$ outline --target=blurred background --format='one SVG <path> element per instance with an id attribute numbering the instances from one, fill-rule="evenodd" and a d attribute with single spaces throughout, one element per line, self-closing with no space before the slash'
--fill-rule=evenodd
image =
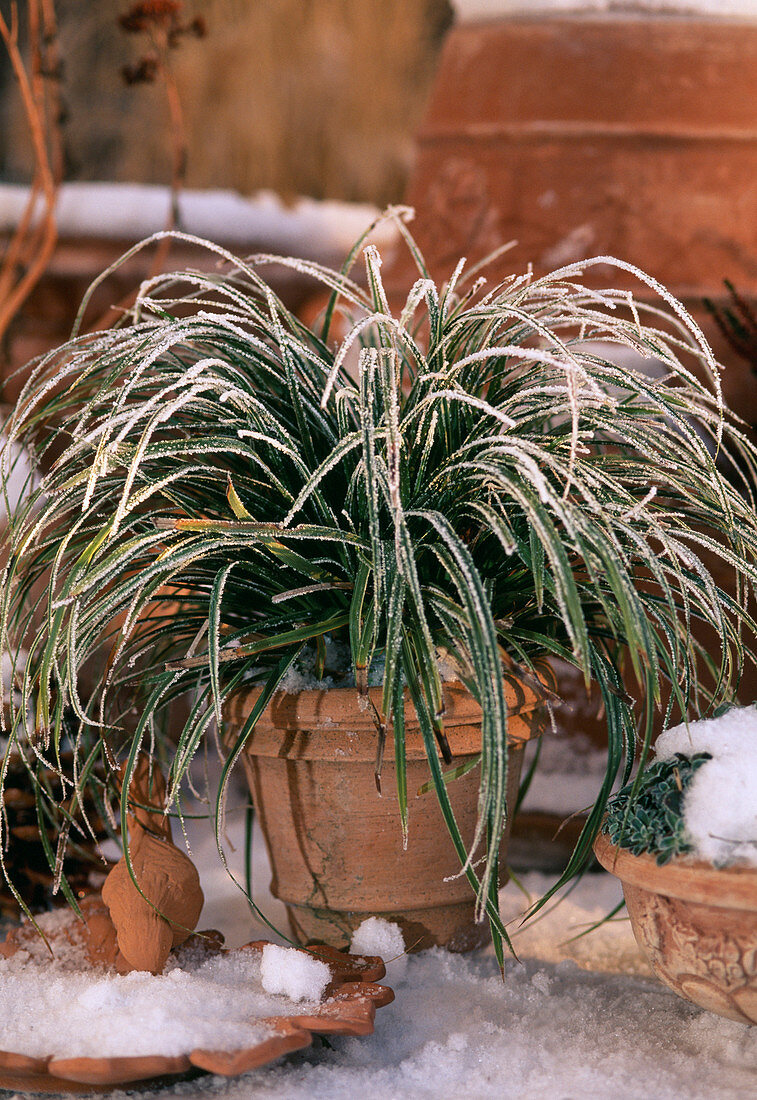
<path id="1" fill-rule="evenodd" d="M 204 21 L 204 37 L 187 34 L 169 55 L 185 119 L 187 146 L 187 186 L 194 188 L 232 188 L 244 194 L 270 188 L 285 197 L 304 196 L 386 204 L 402 198 L 411 161 L 413 137 L 420 121 L 443 39 L 453 17 L 447 0 L 189 0 L 183 4 L 182 22 Z M 124 82 L 123 67 L 136 65 L 150 50 L 145 34 L 127 33 L 118 21 L 132 6 L 125 0 L 57 0 L 63 80 L 65 178 L 69 179 L 166 183 L 170 178 L 171 123 L 163 88 L 155 84 Z M 6 51 L 0 51 L 0 180 L 26 182 L 31 169 L 31 150 Z M 0 0 L 0 11 L 10 14 L 10 0 Z"/>
<path id="2" fill-rule="evenodd" d="M 0 367 L 6 376 L 32 355 L 68 335 L 73 307 L 90 280 L 132 243 L 164 227 L 178 227 L 245 253 L 262 250 L 338 263 L 359 234 L 386 204 L 406 202 L 417 210 L 413 231 L 436 280 L 448 278 L 461 255 L 473 263 L 514 241 L 488 273 L 494 279 L 532 267 L 537 274 L 592 256 L 617 256 L 646 270 L 688 305 L 731 370 L 725 380 L 726 398 L 757 424 L 757 326 L 753 305 L 757 289 L 757 0 L 136 0 L 0 0 L 8 33 L 0 53 L 0 247 L 23 223 L 28 183 L 44 184 L 17 70 L 23 65 L 40 108 L 52 184 L 35 211 L 46 210 L 49 234 L 30 234 L 0 273 Z M 391 258 L 391 241 L 384 236 L 385 276 L 397 301 L 416 276 L 410 258 Z M 595 284 L 638 290 L 634 277 L 603 264 L 587 273 Z M 144 256 L 120 272 L 111 300 L 151 269 Z M 304 303 L 308 288 L 291 276 L 278 288 L 293 309 Z M 35 288 L 10 309 L 8 288 L 22 278 Z"/>
<path id="3" fill-rule="evenodd" d="M 78 305 L 89 283 L 135 242 L 165 228 L 178 228 L 225 245 L 240 254 L 262 251 L 309 257 L 335 267 L 382 208 L 404 198 L 413 161 L 414 144 L 454 10 L 447 0 L 141 0 L 0 0 L 7 33 L 0 43 L 0 374 L 6 406 L 16 400 L 28 360 L 68 337 Z M 150 249 L 125 265 L 95 297 L 86 323 L 98 323 L 139 281 L 168 259 Z M 269 278 L 290 308 L 299 308 L 308 296 L 308 283 L 290 271 L 268 268 Z M 215 262 L 174 244 L 170 266 Z M 18 76 L 21 66 L 41 122 L 36 135 Z M 33 228 L 20 236 L 32 181 L 38 188 Z M 48 164 L 40 166 L 39 145 L 46 148 Z M 387 252 L 391 243 L 386 234 L 379 242 Z"/>

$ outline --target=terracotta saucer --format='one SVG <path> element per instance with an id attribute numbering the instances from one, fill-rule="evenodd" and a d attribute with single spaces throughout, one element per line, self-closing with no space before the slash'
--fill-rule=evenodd
<path id="1" fill-rule="evenodd" d="M 384 962 L 378 957 L 352 956 L 330 947 L 317 945 L 307 949 L 328 965 L 332 976 L 320 1005 L 312 1012 L 279 1017 L 261 1018 L 260 1023 L 268 1026 L 270 1034 L 254 1047 L 231 1051 L 195 1049 L 178 1056 L 35 1058 L 8 1051 L 0 1051 L 0 1088 L 19 1091 L 80 1094 L 109 1092 L 117 1086 L 203 1072 L 235 1076 L 271 1062 L 288 1053 L 309 1046 L 315 1034 L 362 1036 L 373 1033 L 376 1009 L 394 1001 L 394 992 L 388 987 L 377 983 L 385 974 Z M 219 933 L 196 933 L 206 946 L 213 943 L 213 950 L 224 951 Z M 254 941 L 236 950 L 262 952 L 266 941 Z"/>

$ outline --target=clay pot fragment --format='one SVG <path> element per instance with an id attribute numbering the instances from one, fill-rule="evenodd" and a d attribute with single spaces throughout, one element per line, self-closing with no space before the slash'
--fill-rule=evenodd
<path id="1" fill-rule="evenodd" d="M 172 842 L 170 820 L 165 815 L 165 781 L 156 766 L 151 769 L 147 757 L 140 757 L 129 786 L 128 845 L 130 868 L 125 857 L 116 864 L 103 885 L 102 896 L 116 931 L 118 948 L 130 968 L 160 974 L 171 950 L 185 941 L 196 928 L 204 901 L 197 871 L 187 854 Z"/>
<path id="2" fill-rule="evenodd" d="M 371 1033 L 376 1010 L 392 1002 L 394 995 L 391 989 L 365 976 L 382 977 L 385 969 L 382 959 L 374 956 L 352 956 L 320 945 L 314 950 L 328 965 L 332 975 L 323 1001 L 309 1012 L 290 1016 L 260 1018 L 262 1038 L 250 1047 L 227 1051 L 195 1049 L 176 1055 L 151 1054 L 128 1056 L 47 1056 L 36 1058 L 8 1051 L 0 1051 L 0 1088 L 28 1091 L 69 1093 L 110 1091 L 114 1086 L 202 1070 L 229 1076 L 235 1076 L 275 1060 L 287 1053 L 310 1045 L 314 1035 L 364 1036 Z M 181 951 L 202 949 L 210 954 L 225 953 L 222 935 L 212 929 L 188 937 Z M 6 945 L 0 945 L 0 954 L 12 954 L 30 942 L 39 944 L 38 934 L 29 924 L 11 937 Z M 69 924 L 63 923 L 56 933 L 60 938 L 75 942 L 71 937 L 81 935 L 81 923 L 71 911 Z M 115 946 L 115 930 L 99 897 L 95 896 L 84 905 L 94 913 L 105 913 L 105 921 L 110 927 Z M 253 941 L 238 950 L 262 954 L 267 942 Z"/>
<path id="3" fill-rule="evenodd" d="M 54 956 L 57 948 L 83 947 L 89 961 L 93 966 L 107 968 L 114 967 L 120 971 L 131 969 L 120 956 L 116 938 L 116 931 L 107 908 L 98 893 L 80 900 L 81 920 L 72 912 L 70 921 L 59 926 L 54 935 L 45 934 Z M 0 956 L 11 957 L 19 950 L 34 951 L 40 944 L 40 933 L 32 922 L 28 922 L 10 930 L 4 942 L 0 942 Z"/>

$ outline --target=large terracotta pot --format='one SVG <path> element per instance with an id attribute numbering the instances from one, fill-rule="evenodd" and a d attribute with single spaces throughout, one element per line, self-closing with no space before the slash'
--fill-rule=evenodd
<path id="1" fill-rule="evenodd" d="M 416 138 L 416 156 L 405 199 L 417 210 L 412 229 L 435 279 L 448 279 L 461 255 L 473 263 L 509 241 L 516 242 L 487 272 L 492 281 L 533 264 L 536 275 L 589 256 L 613 255 L 641 266 L 695 308 L 718 352 L 728 362 L 729 349 L 701 305 L 702 296 L 723 300 L 723 278 L 730 278 L 747 296 L 757 294 L 757 225 L 754 182 L 757 177 L 757 18 L 720 19 L 706 15 L 668 15 L 629 11 L 608 13 L 519 15 L 461 23 L 448 34 L 423 124 Z M 757 423 L 757 390 L 747 367 L 735 360 L 722 381 L 727 400 L 747 419 Z M 394 293 L 405 293 L 417 276 L 412 260 L 401 253 L 389 277 Z M 589 277 L 602 285 L 639 286 L 621 272 L 596 267 Z"/>
<path id="2" fill-rule="evenodd" d="M 679 857 L 660 867 L 652 855 L 635 855 L 612 844 L 605 834 L 595 840 L 595 852 L 601 864 L 622 881 L 626 904 L 636 940 L 648 958 L 655 974 L 680 996 L 715 1013 L 743 1023 L 757 1024 L 757 869 L 745 865 L 719 870 L 711 864 Z"/>
<path id="3" fill-rule="evenodd" d="M 409 948 L 419 950 L 438 943 L 458 952 L 478 946 L 488 936 L 488 922 L 475 923 L 473 894 L 466 879 L 459 876 L 460 864 L 433 791 L 418 793 L 431 776 L 414 709 L 406 703 L 407 780 L 409 807 L 409 844 L 404 850 L 398 810 L 392 734 L 388 733 L 380 796 L 375 783 L 376 732 L 369 710 L 361 710 L 354 688 L 277 694 L 261 717 L 246 747 L 244 762 L 273 868 L 272 893 L 286 904 L 293 934 L 301 942 L 324 942 L 338 947 L 349 943 L 352 931 L 371 914 L 399 923 Z M 518 684 L 506 684 L 510 749 L 508 800 L 514 806 L 525 742 L 542 731 L 543 712 L 533 691 Z M 480 708 L 460 684 L 447 684 L 444 689 L 445 727 L 456 766 L 476 757 L 481 748 Z M 476 818 L 479 772 L 476 768 L 448 785 L 450 799 L 464 839 L 472 840 Z M 260 694 L 258 688 L 236 695 L 226 709 L 227 726 L 239 729 Z M 381 689 L 370 689 L 374 704 L 380 706 Z"/>

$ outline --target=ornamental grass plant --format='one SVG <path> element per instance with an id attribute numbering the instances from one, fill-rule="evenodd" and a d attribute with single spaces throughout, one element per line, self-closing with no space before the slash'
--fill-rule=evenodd
<path id="1" fill-rule="evenodd" d="M 718 367 L 697 325 L 663 287 L 629 266 L 603 257 L 544 275 L 514 275 L 492 289 L 460 264 L 442 288 L 432 282 L 406 228 L 404 211 L 390 211 L 418 263 L 418 279 L 399 311 L 389 306 L 376 250 L 360 241 L 340 274 L 291 259 L 274 259 L 305 271 L 332 296 L 321 322 L 309 329 L 284 307 L 263 280 L 270 255 L 243 260 L 203 241 L 219 262 L 213 273 L 184 271 L 147 280 L 117 325 L 80 336 L 36 362 L 6 429 L 5 478 L 18 445 L 31 455 L 37 473 L 10 521 L 3 555 L 1 645 L 14 656 L 16 688 L 7 739 L 36 776 L 40 828 L 62 838 L 48 853 L 66 890 L 63 857 L 76 829 L 88 828 L 80 812 L 87 787 L 107 812 L 119 797 L 111 777 L 124 758 L 128 775 L 143 748 L 168 768 L 174 803 L 197 751 L 222 724 L 224 703 L 239 686 L 259 682 L 265 691 L 229 754 L 212 810 L 221 849 L 223 786 L 257 718 L 306 645 L 314 647 L 320 675 L 328 640 L 348 645 L 356 690 L 366 701 L 369 670 L 383 661 L 383 699 L 375 714 L 377 754 L 384 735 L 396 741 L 399 824 L 413 840 L 404 775 L 403 692 L 407 692 L 421 724 L 433 785 L 465 872 L 501 947 L 497 899 L 499 843 L 506 812 L 507 750 L 503 668 L 534 682 L 544 657 L 569 661 L 601 692 L 607 722 L 607 771 L 565 877 L 582 868 L 617 776 L 628 779 L 639 748 L 649 745 L 656 711 L 702 714 L 732 696 L 756 629 L 747 604 L 757 576 L 757 524 L 751 490 L 757 457 L 738 420 L 722 406 Z M 478 832 L 467 852 L 448 803 L 441 656 L 482 706 Z M 589 289 L 582 274 L 600 263 L 633 272 L 646 299 L 636 302 L 626 291 Z M 161 719 L 182 696 L 191 700 L 182 730 L 172 737 Z M 698 620 L 716 628 L 720 651 L 703 653 L 694 633 Z M 628 354 L 658 360 L 664 373 L 654 377 L 628 362 Z M 734 576 L 733 588 L 722 588 L 705 562 L 715 559 Z M 52 797 L 49 770 L 61 773 L 65 796 Z M 346 318 L 347 336 L 333 337 L 336 315 Z M 63 767 L 62 748 L 73 748 L 74 765 Z M 362 284 L 350 274 L 358 261 L 366 271 Z"/>

